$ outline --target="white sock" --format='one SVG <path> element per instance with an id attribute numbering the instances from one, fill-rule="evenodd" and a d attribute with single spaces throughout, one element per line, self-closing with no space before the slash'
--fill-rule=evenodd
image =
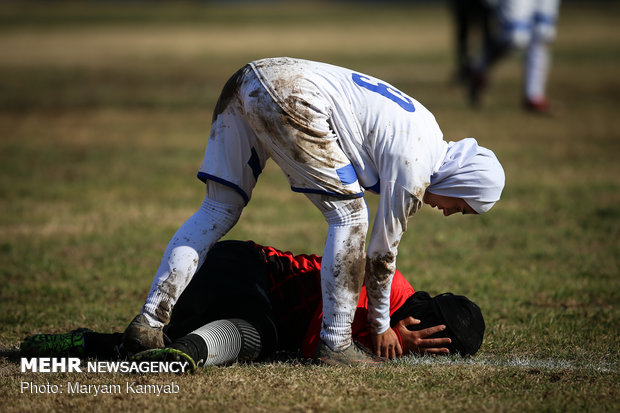
<path id="1" fill-rule="evenodd" d="M 544 99 L 546 95 L 545 91 L 547 79 L 551 61 L 548 45 L 544 42 L 534 38 L 528 48 L 525 58 L 525 95 L 529 100 L 536 101 Z"/>
<path id="2" fill-rule="evenodd" d="M 321 269 L 321 282 L 323 301 L 323 321 L 320 337 L 333 351 L 341 351 L 352 344 L 352 331 L 351 326 L 357 306 L 365 269 L 364 249 L 368 223 L 367 219 L 368 214 L 362 199 L 355 202 L 345 203 L 345 207 L 323 213 L 329 225 Z"/>
<path id="3" fill-rule="evenodd" d="M 169 320 L 170 312 L 173 306 L 205 258 L 209 249 L 216 242 L 237 222 L 243 208 L 239 205 L 221 203 L 205 197 L 200 209 L 193 214 L 177 231 L 169 243 L 153 281 L 145 304 L 142 309 L 142 313 L 146 316 L 152 327 L 161 327 Z"/>
<path id="4" fill-rule="evenodd" d="M 350 313 L 337 313 L 329 312 L 327 315 L 324 311 L 322 329 L 320 335 L 321 339 L 326 343 L 331 350 L 336 351 L 340 351 L 349 347 L 352 343 L 352 327 L 353 318 Z"/>

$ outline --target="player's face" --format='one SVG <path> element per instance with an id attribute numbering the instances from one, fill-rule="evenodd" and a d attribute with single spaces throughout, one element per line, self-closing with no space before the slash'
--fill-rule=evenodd
<path id="1" fill-rule="evenodd" d="M 470 214 L 477 214 L 477 212 L 462 199 L 458 198 L 434 194 L 426 191 L 423 200 L 424 203 L 429 205 L 434 208 L 441 209 L 445 217 L 455 213 Z"/>

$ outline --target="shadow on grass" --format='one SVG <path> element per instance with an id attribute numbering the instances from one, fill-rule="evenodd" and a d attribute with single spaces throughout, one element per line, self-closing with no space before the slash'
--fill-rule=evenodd
<path id="1" fill-rule="evenodd" d="M 18 364 L 20 360 L 20 352 L 19 348 L 15 347 L 13 348 L 0 348 L 0 358 L 2 358 L 12 363 Z"/>

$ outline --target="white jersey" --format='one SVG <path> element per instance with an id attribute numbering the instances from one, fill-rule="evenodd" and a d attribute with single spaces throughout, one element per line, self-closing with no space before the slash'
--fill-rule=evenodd
<path id="1" fill-rule="evenodd" d="M 361 186 L 382 196 L 367 254 L 372 258 L 390 253 L 396 256 L 398 243 L 406 227 L 407 220 L 420 206 L 426 188 L 429 184 L 431 175 L 439 169 L 446 153 L 447 144 L 434 117 L 422 104 L 384 81 L 352 70 L 323 63 L 287 58 L 272 58 L 252 62 L 251 66 L 264 87 L 283 110 L 290 116 L 300 118 L 301 122 L 308 122 L 299 99 L 290 97 L 301 97 L 305 105 L 311 105 L 314 110 L 325 114 L 340 146 L 350 161 Z"/>
<path id="2" fill-rule="evenodd" d="M 247 202 L 267 159 L 272 158 L 285 174 L 293 191 L 305 193 L 322 212 L 328 222 L 348 223 L 365 218 L 358 215 L 365 207 L 351 201 L 364 195 L 365 188 L 381 195 L 367 251 L 367 288 L 369 300 L 369 318 L 373 332 L 381 333 L 389 328 L 389 299 L 399 242 L 407 227 L 408 218 L 420 207 L 432 174 L 441 166 L 447 150 L 447 144 L 433 115 L 417 101 L 383 81 L 355 71 L 327 64 L 288 58 L 270 58 L 253 62 L 242 68 L 229 79 L 222 92 L 214 113 L 214 120 L 202 165 L 198 175 L 203 181 L 212 180 L 234 189 Z M 330 302 L 335 312 L 354 312 L 357 299 L 345 288 L 336 287 L 336 278 L 328 264 L 322 267 L 322 280 L 333 285 L 326 287 L 324 313 L 328 312 Z M 339 243 L 328 237 L 325 247 L 331 257 L 345 257 L 356 244 Z M 339 268 L 341 273 L 353 276 L 353 261 Z M 364 243 L 365 233 L 358 242 Z"/>

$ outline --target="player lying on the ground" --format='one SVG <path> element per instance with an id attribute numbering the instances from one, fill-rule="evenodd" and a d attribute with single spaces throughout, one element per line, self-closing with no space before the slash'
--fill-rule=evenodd
<path id="1" fill-rule="evenodd" d="M 134 359 L 168 359 L 180 357 L 197 364 L 222 365 L 237 361 L 255 361 L 272 359 L 279 351 L 294 357 L 313 358 L 318 342 L 322 319 L 322 307 L 320 277 L 321 257 L 314 255 L 295 255 L 248 241 L 221 241 L 211 249 L 206 260 L 180 298 L 172 312 L 170 323 L 164 328 L 169 347 L 138 353 Z M 464 356 L 474 354 L 481 347 L 485 326 L 479 306 L 462 296 L 443 294 L 432 298 L 423 291 L 415 292 L 400 272 L 396 271 L 390 298 L 391 325 L 400 341 L 402 353 L 393 348 L 390 359 L 409 354 L 460 354 Z M 124 358 L 128 356 L 122 345 L 122 333 L 97 333 L 83 328 L 66 334 L 53 335 L 43 334 L 29 337 L 21 344 L 22 356 L 78 356 L 105 359 Z M 353 324 L 353 337 L 363 352 L 372 346 L 367 316 L 368 300 L 363 286 Z M 375 356 L 374 362 L 381 362 L 386 360 Z M 317 360 L 337 364 L 333 359 Z M 349 360 L 344 360 L 342 364 L 349 364 Z"/>

